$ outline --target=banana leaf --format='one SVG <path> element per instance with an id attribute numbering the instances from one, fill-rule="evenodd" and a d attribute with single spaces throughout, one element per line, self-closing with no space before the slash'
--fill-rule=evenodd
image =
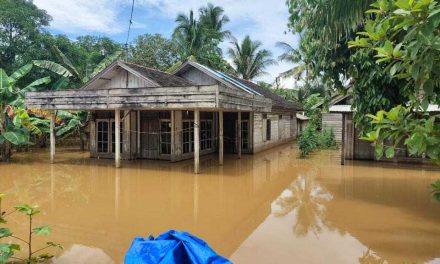
<path id="1" fill-rule="evenodd" d="M 43 60 L 34 60 L 33 63 L 34 65 L 39 67 L 45 69 L 49 70 L 61 76 L 66 77 L 71 77 L 73 76 L 71 72 L 63 66 L 57 63 L 51 61 Z"/>
<path id="2" fill-rule="evenodd" d="M 95 67 L 93 71 L 90 75 L 83 78 L 83 81 L 84 83 L 95 76 L 107 67 L 121 56 L 122 52 L 123 51 L 116 51 L 116 52 L 106 57 Z"/>
<path id="3" fill-rule="evenodd" d="M 32 64 L 27 64 L 21 67 L 12 74 L 9 78 L 9 79 L 12 84 L 15 84 L 16 81 L 28 74 L 31 70 L 33 66 Z"/>

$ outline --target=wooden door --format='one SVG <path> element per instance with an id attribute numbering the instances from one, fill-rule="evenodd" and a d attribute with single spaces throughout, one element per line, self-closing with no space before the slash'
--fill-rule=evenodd
<path id="1" fill-rule="evenodd" d="M 142 115 L 141 122 L 141 127 L 142 131 L 141 135 L 141 146 L 142 158 L 151 159 L 158 159 L 160 154 L 159 149 L 160 129 L 159 118 L 158 116 L 145 114 L 147 115 Z"/>

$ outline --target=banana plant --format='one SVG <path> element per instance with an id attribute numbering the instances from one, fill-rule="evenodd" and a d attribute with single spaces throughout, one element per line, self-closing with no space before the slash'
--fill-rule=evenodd
<path id="1" fill-rule="evenodd" d="M 56 90 L 63 89 L 67 88 L 70 84 L 70 80 L 74 79 L 75 80 L 79 81 L 80 85 L 85 83 L 107 67 L 121 56 L 122 51 L 118 51 L 106 57 L 95 67 L 91 73 L 83 73 L 75 67 L 71 61 L 59 48 L 55 46 L 54 50 L 61 63 L 57 63 L 52 61 L 44 60 L 34 60 L 33 63 L 34 65 L 44 69 L 48 70 L 57 74 L 62 77 L 53 83 L 52 89 Z"/>
<path id="2" fill-rule="evenodd" d="M 43 85 L 47 84 L 52 80 L 48 77 L 41 78 L 34 81 L 23 88 L 21 88 L 16 84 L 19 80 L 30 72 L 33 66 L 32 64 L 26 64 L 13 73 L 12 75 L 8 76 L 4 70 L 0 68 L 0 146 L 5 148 L 8 144 L 19 145 L 30 144 L 30 133 L 41 134 L 42 132 L 35 119 L 30 118 L 26 110 L 24 110 L 24 96 L 25 92 L 34 91 Z M 4 151 L 2 151 L 4 156 Z"/>

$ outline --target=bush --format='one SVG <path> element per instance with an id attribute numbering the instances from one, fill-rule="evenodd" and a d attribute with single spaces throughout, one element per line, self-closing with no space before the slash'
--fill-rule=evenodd
<path id="1" fill-rule="evenodd" d="M 333 149 L 336 147 L 336 143 L 334 134 L 332 129 L 325 129 L 318 134 L 318 144 L 319 148 L 324 149 Z"/>
<path id="2" fill-rule="evenodd" d="M 316 129 L 315 127 L 311 125 L 307 125 L 303 131 L 303 132 L 299 139 L 298 144 L 300 152 L 300 155 L 303 159 L 305 157 L 311 152 L 317 148 L 318 144 L 318 140 L 317 136 Z"/>
<path id="3" fill-rule="evenodd" d="M 298 144 L 301 158 L 305 158 L 307 156 L 313 151 L 317 149 L 333 149 L 337 147 L 334 134 L 331 129 L 326 129 L 321 132 L 318 131 L 315 126 L 309 123 L 304 130 L 302 134 L 299 138 Z"/>

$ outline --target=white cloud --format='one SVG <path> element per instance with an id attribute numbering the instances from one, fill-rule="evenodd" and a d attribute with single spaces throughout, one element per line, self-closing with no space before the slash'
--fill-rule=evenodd
<path id="1" fill-rule="evenodd" d="M 188 13 L 190 9 L 197 11 L 200 6 L 205 5 L 209 2 L 223 7 L 231 20 L 227 27 L 239 41 L 246 35 L 250 35 L 252 39 L 262 41 L 265 48 L 271 50 L 276 58 L 282 51 L 275 47 L 276 41 L 283 41 L 294 44 L 299 40 L 291 34 L 284 34 L 287 29 L 288 15 L 287 7 L 284 0 L 184 0 L 135 0 L 135 8 L 133 28 L 139 29 L 148 28 L 142 21 L 149 15 L 154 22 L 154 17 L 169 18 L 172 22 L 178 13 Z M 91 32 L 109 34 L 123 33 L 126 28 L 129 19 L 121 16 L 123 9 L 125 16 L 131 4 L 131 0 L 34 0 L 36 5 L 46 10 L 54 18 L 50 26 L 62 32 L 80 34 L 84 32 Z M 273 81 L 278 74 L 292 66 L 285 63 L 280 63 L 276 66 L 271 66 L 268 70 L 271 75 L 260 78 L 266 81 Z M 122 20 L 127 23 L 120 23 Z"/>
<path id="2" fill-rule="evenodd" d="M 117 23 L 118 19 L 118 14 L 121 6 L 119 1 L 111 0 L 34 0 L 34 3 L 40 8 L 45 10 L 53 17 L 53 21 L 51 23 L 51 27 L 60 31 L 67 33 L 72 33 L 91 32 L 113 34 L 121 32 L 124 29 Z"/>

